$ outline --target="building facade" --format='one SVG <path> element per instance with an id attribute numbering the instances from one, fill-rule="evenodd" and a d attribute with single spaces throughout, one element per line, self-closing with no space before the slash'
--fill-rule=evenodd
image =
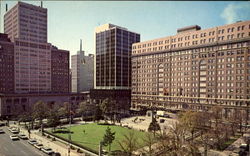
<path id="1" fill-rule="evenodd" d="M 131 85 L 131 58 L 132 44 L 140 41 L 140 36 L 138 33 L 132 32 L 125 28 L 111 24 L 106 24 L 96 28 L 95 33 L 95 37 L 96 41 L 95 45 L 96 50 L 95 61 L 95 84 L 94 88 L 90 93 L 91 98 L 96 100 L 98 103 L 104 99 L 109 98 L 115 100 L 118 106 L 117 107 L 119 112 L 123 112 L 123 111 L 127 113 L 130 107 L 131 91 L 130 89 Z"/>
<path id="2" fill-rule="evenodd" d="M 95 33 L 96 43 L 95 72 L 95 89 L 130 89 L 131 83 L 131 56 L 132 44 L 140 41 L 140 34 L 132 32 L 124 28 L 111 24 L 106 24 L 96 28 Z"/>
<path id="3" fill-rule="evenodd" d="M 58 48 L 53 46 L 51 52 L 51 88 L 51 92 L 56 93 L 66 93 L 70 92 L 70 82 L 69 84 L 70 79 L 69 62 L 69 51 L 58 49 Z"/>
<path id="4" fill-rule="evenodd" d="M 34 104 L 39 101 L 40 101 L 44 102 L 47 106 L 48 108 L 63 107 L 65 103 L 67 103 L 71 104 L 71 107 L 72 111 L 76 112 L 75 110 L 78 108 L 80 103 L 84 101 L 89 101 L 89 92 L 86 92 L 82 93 L 73 93 L 47 94 L 25 94 L 0 94 L 0 118 L 7 118 L 16 117 L 21 114 L 26 113 L 32 113 Z"/>
<path id="5" fill-rule="evenodd" d="M 4 34 L 0 33 L 0 93 L 14 93 L 14 45 L 9 39 L 7 34 Z"/>
<path id="6" fill-rule="evenodd" d="M 94 55 L 92 54 L 88 54 L 90 55 L 86 56 L 84 51 L 82 51 L 82 44 L 81 42 L 80 51 L 78 51 L 76 55 L 72 55 L 71 58 L 71 63 L 72 81 L 72 90 L 70 91 L 75 92 L 81 92 L 88 91 L 94 87 Z"/>
<path id="7" fill-rule="evenodd" d="M 59 69 L 58 65 L 55 70 L 51 68 L 56 66 L 52 63 L 58 62 L 58 57 L 51 57 L 54 56 L 60 56 L 61 52 L 57 55 L 53 49 L 51 44 L 47 42 L 47 9 L 42 7 L 29 4 L 21 2 L 18 2 L 15 6 L 5 13 L 4 18 L 4 32 L 9 36 L 11 40 L 14 44 L 14 61 L 15 93 L 36 93 L 59 92 L 66 92 L 65 86 L 61 87 L 62 90 L 59 91 L 60 87 L 58 87 L 58 81 L 52 81 L 53 77 L 60 75 L 66 77 L 61 77 L 62 81 L 66 82 L 65 78 L 68 79 L 68 74 L 64 73 L 66 69 Z M 53 70 L 56 72 L 62 71 L 62 73 L 53 73 L 52 74 Z M 66 88 L 69 83 L 66 84 Z M 62 66 L 63 68 L 67 66 Z"/>
<path id="8" fill-rule="evenodd" d="M 176 35 L 138 43 L 133 44 L 132 57 L 132 108 L 136 110 L 149 109 L 151 106 L 159 109 L 192 109 L 205 110 L 214 105 L 220 105 L 229 108 L 241 108 L 250 111 L 250 48 L 250 21 L 246 21 L 202 30 L 198 25 L 183 28 L 178 30 Z"/>
<path id="9" fill-rule="evenodd" d="M 47 43 L 47 9 L 42 7 L 33 5 L 18 1 L 16 5 L 7 12 L 5 13 L 4 18 L 4 32 L 8 35 L 13 43 L 15 38 L 19 38 L 20 40 L 31 41 L 41 43 Z"/>

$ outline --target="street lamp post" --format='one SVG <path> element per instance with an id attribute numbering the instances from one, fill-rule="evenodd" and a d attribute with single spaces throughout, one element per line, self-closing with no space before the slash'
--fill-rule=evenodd
<path id="1" fill-rule="evenodd" d="M 99 144 L 99 156 L 102 156 L 102 146 L 103 142 L 101 141 Z"/>
<path id="2" fill-rule="evenodd" d="M 71 130 L 70 132 L 71 124 L 71 103 L 69 103 L 69 115 L 70 119 L 69 128 L 69 136 L 68 134 L 69 143 L 68 152 L 68 156 L 70 156 L 70 148 L 71 134 Z"/>

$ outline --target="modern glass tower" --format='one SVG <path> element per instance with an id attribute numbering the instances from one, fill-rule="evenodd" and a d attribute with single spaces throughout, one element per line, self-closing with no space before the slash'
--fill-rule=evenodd
<path id="1" fill-rule="evenodd" d="M 140 34 L 132 32 L 124 28 L 111 24 L 106 24 L 96 28 L 95 32 L 96 42 L 96 46 L 95 69 L 95 89 L 130 89 L 131 83 L 131 58 L 132 44 L 140 41 Z"/>

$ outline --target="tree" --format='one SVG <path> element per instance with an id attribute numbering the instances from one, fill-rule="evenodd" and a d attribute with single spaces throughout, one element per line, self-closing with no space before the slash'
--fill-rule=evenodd
<path id="1" fill-rule="evenodd" d="M 154 117 L 153 117 L 151 122 L 148 128 L 148 131 L 151 132 L 153 131 L 155 137 L 155 135 L 156 131 L 160 131 L 160 125 L 159 124 Z"/>
<path id="2" fill-rule="evenodd" d="M 194 136 L 195 132 L 200 132 L 205 128 L 206 130 L 209 126 L 210 128 L 209 120 L 210 122 L 210 114 L 209 116 L 208 112 L 200 112 L 189 111 L 182 113 L 179 120 L 180 124 L 182 124 L 191 135 L 191 141 L 195 140 L 194 139 Z"/>
<path id="3" fill-rule="evenodd" d="M 158 148 L 161 152 L 161 155 L 174 156 L 190 156 L 188 155 L 194 156 L 198 155 L 199 149 L 198 151 L 197 145 L 193 143 L 188 141 L 185 137 L 187 133 L 187 129 L 181 124 L 176 122 L 171 125 L 169 131 L 162 132 L 160 135 L 160 137 L 158 137 L 160 144 Z"/>
<path id="4" fill-rule="evenodd" d="M 210 131 L 212 141 L 213 140 L 216 147 L 216 148 L 220 150 L 224 142 L 228 137 L 228 133 L 227 133 L 229 128 L 227 128 L 227 124 L 222 120 L 222 114 L 223 108 L 219 106 L 214 106 L 213 108 L 212 106 L 211 120 L 215 123 L 212 125 L 212 129 Z"/>
<path id="5" fill-rule="evenodd" d="M 106 131 L 103 137 L 103 142 L 102 142 L 104 146 L 109 146 L 109 154 L 111 150 L 111 145 L 113 141 L 115 138 L 115 132 L 111 132 L 111 130 L 108 126 L 106 130 Z"/>
<path id="6" fill-rule="evenodd" d="M 82 117 L 82 121 L 84 119 L 84 115 L 88 109 L 87 105 L 87 101 L 83 101 L 85 102 L 81 102 L 79 105 L 78 113 L 80 113 Z"/>
<path id="7" fill-rule="evenodd" d="M 34 104 L 33 111 L 32 115 L 34 119 L 39 119 L 39 125 L 42 125 L 42 120 L 46 118 L 47 116 L 48 110 L 49 110 L 46 104 L 46 103 L 43 102 L 43 101 L 39 101 Z"/>
<path id="8" fill-rule="evenodd" d="M 67 122 L 71 121 L 72 124 L 73 120 L 72 114 L 74 114 L 72 108 L 71 109 L 71 104 L 68 102 L 64 102 L 63 107 L 59 108 L 58 113 L 59 111 L 59 116 L 61 116 L 65 117 L 66 115 L 67 119 Z"/>
<path id="9" fill-rule="evenodd" d="M 30 113 L 26 112 L 25 112 L 20 115 L 19 116 L 19 120 L 18 121 L 20 126 L 20 122 L 24 122 L 25 126 L 26 129 L 27 127 L 27 121 L 28 123 L 31 119 Z"/>
<path id="10" fill-rule="evenodd" d="M 100 122 L 98 121 L 102 119 L 102 110 L 101 110 L 99 105 L 96 105 L 95 108 L 94 121 Z"/>
<path id="11" fill-rule="evenodd" d="M 60 120 L 59 115 L 57 110 L 59 109 L 55 108 L 53 110 L 52 108 L 49 112 L 48 118 L 48 122 L 47 123 L 49 127 L 53 127 L 54 132 L 56 127 L 57 126 L 60 124 Z"/>
<path id="12" fill-rule="evenodd" d="M 100 109 L 101 109 L 104 116 L 105 123 L 107 119 L 106 120 L 106 116 L 110 116 L 109 117 L 111 120 L 112 122 L 112 117 L 114 112 L 115 104 L 116 103 L 115 100 L 114 100 L 110 98 L 107 98 L 103 100 L 100 105 Z"/>
<path id="13" fill-rule="evenodd" d="M 156 138 L 150 133 L 146 133 L 145 138 L 142 139 L 145 144 L 146 148 L 143 148 L 143 151 L 149 154 L 147 155 L 149 156 L 153 156 L 153 151 L 154 151 L 152 146 L 154 146 L 152 145 L 156 142 Z"/>
<path id="14" fill-rule="evenodd" d="M 124 153 L 126 153 L 126 156 L 132 156 L 133 151 L 135 151 L 138 147 L 138 142 L 137 137 L 136 137 L 134 132 L 133 131 L 129 131 L 129 133 L 124 135 L 124 139 L 120 141 L 118 141 L 119 146 L 120 146 Z"/>

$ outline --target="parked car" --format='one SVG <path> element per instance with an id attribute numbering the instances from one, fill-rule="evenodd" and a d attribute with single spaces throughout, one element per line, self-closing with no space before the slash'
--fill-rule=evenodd
<path id="1" fill-rule="evenodd" d="M 35 139 L 29 139 L 28 142 L 29 144 L 34 145 L 38 143 Z"/>
<path id="2" fill-rule="evenodd" d="M 166 114 L 164 114 L 163 117 L 167 118 L 171 118 L 170 115 Z"/>
<path id="3" fill-rule="evenodd" d="M 24 134 L 19 134 L 18 137 L 24 140 L 27 140 L 29 138 Z"/>
<path id="4" fill-rule="evenodd" d="M 20 133 L 19 132 L 18 128 L 16 127 L 12 127 L 9 129 L 11 133 L 16 134 Z"/>
<path id="5" fill-rule="evenodd" d="M 1 130 L 0 128 L 0 134 L 1 134 L 5 133 L 2 128 Z"/>
<path id="6" fill-rule="evenodd" d="M 10 131 L 15 128 L 17 127 L 9 127 L 8 130 Z"/>
<path id="7" fill-rule="evenodd" d="M 51 155 L 53 156 L 60 156 L 62 155 L 58 152 L 56 152 Z"/>
<path id="8" fill-rule="evenodd" d="M 5 122 L 0 122 L 0 127 L 3 126 L 7 125 L 6 124 Z"/>
<path id="9" fill-rule="evenodd" d="M 244 149 L 242 150 L 247 151 L 249 148 L 249 144 L 241 144 L 240 147 L 240 149 Z"/>
<path id="10" fill-rule="evenodd" d="M 51 155 L 55 152 L 50 148 L 46 147 L 42 147 L 41 150 L 42 151 L 47 154 L 50 155 Z"/>
<path id="11" fill-rule="evenodd" d="M 12 135 L 11 134 L 10 139 L 14 141 L 15 140 L 19 140 L 18 136 L 16 135 Z"/>
<path id="12" fill-rule="evenodd" d="M 39 143 L 38 143 L 34 145 L 37 149 L 41 150 L 41 149 L 43 146 L 43 144 Z"/>
<path id="13" fill-rule="evenodd" d="M 160 123 L 164 123 L 165 121 L 165 119 L 160 119 Z"/>

